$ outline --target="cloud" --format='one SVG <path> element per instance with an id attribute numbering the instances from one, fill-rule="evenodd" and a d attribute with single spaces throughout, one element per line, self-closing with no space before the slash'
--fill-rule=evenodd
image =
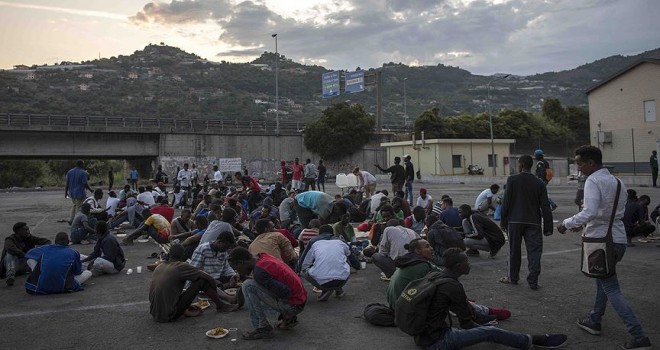
<path id="1" fill-rule="evenodd" d="M 523 74 L 570 68 L 588 61 L 616 53 L 641 51 L 654 48 L 660 40 L 660 9 L 655 0 L 551 0 L 541 1 L 519 0 L 338 0 L 317 2 L 302 9 L 287 11 L 266 0 L 245 1 L 180 0 L 169 3 L 149 3 L 129 20 L 136 24 L 154 23 L 167 26 L 183 26 L 196 23 L 210 23 L 218 27 L 214 38 L 224 49 L 217 56 L 250 60 L 266 50 L 274 52 L 273 33 L 278 33 L 279 52 L 296 61 L 305 62 L 323 62 L 328 68 L 377 67 L 388 62 L 422 65 L 446 64 L 460 66 L 477 73 L 509 72 Z"/>
<path id="2" fill-rule="evenodd" d="M 98 11 L 84 10 L 72 8 L 52 6 L 38 5 L 34 4 L 16 3 L 0 1 L 0 6 L 11 7 L 15 8 L 36 10 L 52 12 L 56 13 L 69 14 L 81 16 L 102 18 L 118 20 L 126 20 L 126 16 L 122 14 L 113 13 L 109 12 Z"/>

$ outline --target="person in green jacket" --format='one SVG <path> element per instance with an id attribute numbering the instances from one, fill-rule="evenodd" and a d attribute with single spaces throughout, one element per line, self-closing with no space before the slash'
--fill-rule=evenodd
<path id="1" fill-rule="evenodd" d="M 428 241 L 417 237 L 403 247 L 409 251 L 405 255 L 398 257 L 395 261 L 396 270 L 392 276 L 388 286 L 387 295 L 388 304 L 393 309 L 397 299 L 409 282 L 423 277 L 431 271 L 438 271 L 442 270 L 432 263 L 433 254 L 433 250 Z"/>
<path id="2" fill-rule="evenodd" d="M 392 310 L 397 300 L 407 285 L 412 281 L 422 278 L 432 271 L 442 271 L 442 269 L 432 263 L 433 255 L 433 249 L 427 240 L 416 238 L 404 246 L 409 252 L 395 260 L 396 271 L 392 276 L 388 286 L 387 295 L 388 304 Z M 489 307 L 472 302 L 469 303 L 473 310 L 475 323 L 483 324 L 497 320 L 505 320 L 511 316 L 510 311 L 505 309 Z"/>

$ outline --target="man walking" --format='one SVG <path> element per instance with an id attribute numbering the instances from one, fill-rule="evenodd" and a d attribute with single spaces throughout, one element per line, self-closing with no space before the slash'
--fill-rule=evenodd
<path id="1" fill-rule="evenodd" d="M 84 163 L 81 159 L 76 161 L 76 166 L 68 171 L 66 177 L 65 198 L 71 198 L 73 205 L 71 212 L 69 223 L 70 225 L 86 197 L 86 189 L 93 193 L 93 191 L 88 184 L 88 175 L 84 168 Z"/>
<path id="2" fill-rule="evenodd" d="M 625 196 L 620 195 L 617 203 L 613 203 L 616 196 L 618 179 L 611 175 L 607 169 L 603 168 L 601 150 L 593 146 L 581 146 L 575 152 L 575 162 L 581 172 L 588 176 L 585 186 L 584 199 L 584 209 L 575 215 L 564 220 L 557 228 L 562 234 L 569 230 L 577 232 L 584 228 L 583 237 L 600 238 L 605 236 L 609 226 L 613 206 L 617 206 L 612 225 L 612 236 L 616 263 L 624 257 L 627 245 L 626 234 L 622 220 L 625 208 Z M 625 325 L 632 339 L 623 345 L 622 349 L 652 349 L 649 339 L 644 332 L 641 325 L 634 314 L 628 302 L 621 292 L 617 274 L 610 277 L 595 280 L 596 284 L 596 295 L 593 307 L 588 318 L 577 321 L 578 327 L 593 335 L 601 335 L 601 323 L 608 300 Z M 625 186 L 621 183 L 620 193 L 626 193 Z"/>
<path id="3" fill-rule="evenodd" d="M 386 169 L 381 168 L 378 164 L 374 164 L 376 168 L 383 172 L 392 174 L 390 178 L 392 185 L 392 192 L 395 193 L 403 190 L 403 186 L 406 179 L 405 177 L 406 173 L 405 174 L 405 169 L 400 163 L 402 159 L 398 156 L 394 158 L 394 165 L 393 165 Z"/>
<path id="4" fill-rule="evenodd" d="M 508 230 L 510 247 L 508 276 L 499 280 L 503 284 L 518 284 L 521 261 L 521 244 L 524 239 L 527 251 L 528 271 L 527 281 L 531 289 L 536 291 L 539 287 L 538 280 L 541 269 L 541 257 L 543 249 L 543 238 L 541 233 L 547 236 L 553 234 L 552 219 L 552 213 L 549 206 L 546 187 L 545 183 L 539 180 L 531 171 L 533 160 L 530 155 L 522 155 L 518 161 L 519 174 L 513 175 L 508 178 L 502 208 L 501 226 L 504 230 Z"/>
<path id="5" fill-rule="evenodd" d="M 411 161 L 411 155 L 404 155 L 405 175 L 405 198 L 412 207 L 413 205 L 413 195 L 412 184 L 414 180 L 415 174 L 414 167 Z"/>
<path id="6" fill-rule="evenodd" d="M 650 159 L 650 165 L 652 172 L 652 183 L 654 188 L 657 187 L 658 169 L 658 164 L 657 151 L 653 150 Z"/>

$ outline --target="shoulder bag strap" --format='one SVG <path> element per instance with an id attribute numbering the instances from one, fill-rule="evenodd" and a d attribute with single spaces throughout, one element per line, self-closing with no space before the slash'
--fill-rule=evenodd
<path id="1" fill-rule="evenodd" d="M 615 201 L 613 205 L 612 213 L 610 219 L 607 233 L 606 238 L 606 240 L 611 242 L 613 240 L 612 235 L 612 229 L 614 218 L 615 216 L 619 198 L 620 198 L 621 184 L 620 180 L 617 177 L 617 190 L 615 198 Z"/>

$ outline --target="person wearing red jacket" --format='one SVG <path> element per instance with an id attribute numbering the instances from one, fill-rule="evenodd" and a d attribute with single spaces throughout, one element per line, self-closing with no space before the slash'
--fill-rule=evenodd
<path id="1" fill-rule="evenodd" d="M 242 290 L 254 330 L 243 333 L 242 338 L 248 340 L 270 338 L 274 336 L 274 328 L 268 323 L 267 313 L 272 310 L 278 312 L 280 321 L 276 327 L 280 329 L 291 329 L 298 324 L 297 315 L 304 310 L 307 299 L 307 292 L 297 274 L 288 266 L 280 260 L 266 253 L 260 253 L 253 256 L 246 248 L 236 247 L 230 253 L 228 259 L 231 266 L 243 276 L 252 275 L 252 279 L 246 279 L 242 286 Z"/>

